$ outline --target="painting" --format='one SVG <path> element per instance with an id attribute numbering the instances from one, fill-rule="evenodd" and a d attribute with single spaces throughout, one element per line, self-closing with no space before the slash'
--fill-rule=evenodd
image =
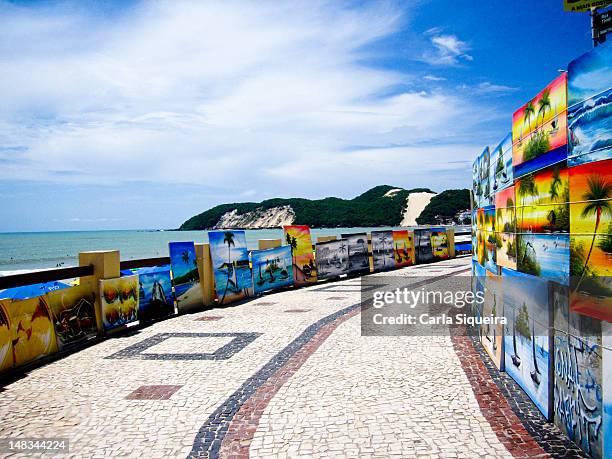
<path id="1" fill-rule="evenodd" d="M 570 243 L 570 272 L 571 276 L 570 289 L 570 309 L 575 312 L 602 320 L 612 321 L 612 265 L 610 261 L 612 256 L 612 236 L 608 235 L 572 235 Z"/>
<path id="2" fill-rule="evenodd" d="M 482 229 L 488 232 L 492 232 L 496 231 L 495 218 L 496 213 L 494 205 L 491 205 L 483 208 L 483 212 L 482 216 L 483 220 Z"/>
<path id="3" fill-rule="evenodd" d="M 516 239 L 515 233 L 510 233 L 503 232 L 499 233 L 495 233 L 496 241 L 496 264 L 499 266 L 515 270 L 517 269 Z"/>
<path id="4" fill-rule="evenodd" d="M 203 297 L 200 283 L 195 246 L 193 242 L 169 242 L 170 262 L 176 299 L 179 311 L 186 311 L 203 306 Z"/>
<path id="5" fill-rule="evenodd" d="M 119 278 L 100 280 L 100 295 L 102 320 L 104 330 L 108 331 L 125 326 L 125 325 L 138 320 L 139 284 L 138 279 L 138 275 L 132 275 Z"/>
<path id="6" fill-rule="evenodd" d="M 294 278 L 293 273 L 293 266 L 290 246 L 281 246 L 263 250 L 255 250 L 250 253 L 252 267 L 254 291 L 257 294 L 270 290 L 278 289 L 284 287 L 292 286 Z"/>
<path id="7" fill-rule="evenodd" d="M 513 183 L 512 147 L 512 136 L 509 132 L 506 137 L 496 146 L 491 157 L 491 171 L 489 180 L 491 185 L 491 193 L 496 194 L 512 185 Z"/>
<path id="8" fill-rule="evenodd" d="M 563 433 L 576 443 L 591 457 L 602 458 L 603 429 L 602 380 L 602 329 L 600 321 L 574 313 L 569 310 L 567 287 L 552 284 L 550 292 L 553 308 L 555 333 L 554 338 L 554 388 L 553 407 L 555 423 Z"/>
<path id="9" fill-rule="evenodd" d="M 291 248 L 291 252 L 293 263 L 293 267 L 294 281 L 296 285 L 303 285 L 317 281 L 317 274 L 312 245 L 310 230 L 309 226 L 303 225 L 283 226 L 286 243 Z"/>
<path id="10" fill-rule="evenodd" d="M 430 232 L 431 244 L 434 259 L 439 260 L 444 260 L 449 258 L 448 237 L 445 228 L 432 228 Z"/>
<path id="11" fill-rule="evenodd" d="M 14 363 L 14 355 L 12 343 L 11 328 L 7 305 L 4 301 L 0 300 L 0 373 L 1 373 L 13 367 Z"/>
<path id="12" fill-rule="evenodd" d="M 605 329 L 602 332 L 603 348 L 602 369 L 603 403 L 603 451 L 608 452 L 612 450 L 612 324 L 609 322 L 603 322 L 601 326 Z"/>
<path id="13" fill-rule="evenodd" d="M 170 266 L 159 266 L 161 267 L 143 268 L 137 270 L 139 281 L 139 298 L 138 317 L 141 322 L 158 320 L 171 315 L 175 313 L 174 300 L 172 289 L 172 282 L 170 272 Z"/>
<path id="14" fill-rule="evenodd" d="M 569 224 L 570 220 L 569 211 L 570 191 L 568 170 L 564 166 L 564 162 L 535 173 L 523 176 L 515 185 L 517 202 L 517 222 L 518 232 L 525 233 L 568 233 L 570 228 Z"/>
<path id="15" fill-rule="evenodd" d="M 612 215 L 612 159 L 593 163 L 588 163 L 570 168 L 569 175 L 570 193 L 569 193 L 571 221 L 570 228 L 572 234 L 592 234 L 611 235 Z"/>
<path id="16" fill-rule="evenodd" d="M 612 88 L 609 75 L 612 71 L 612 51 L 609 46 L 599 46 L 570 62 L 568 69 L 568 127 L 569 131 L 568 148 L 568 165 L 573 166 L 612 158 Z"/>
<path id="17" fill-rule="evenodd" d="M 484 266 L 486 270 L 492 273 L 497 274 L 497 240 L 496 233 L 492 231 L 482 231 L 482 239 L 484 258 Z"/>
<path id="18" fill-rule="evenodd" d="M 547 282 L 539 278 L 503 268 L 502 272 L 503 280 L 503 309 L 506 320 L 503 337 L 505 370 L 523 389 L 541 412 L 549 420 L 552 416 L 551 408 L 552 396 L 550 392 L 552 387 L 549 378 L 549 371 L 552 358 L 548 331 L 552 324 L 552 317 L 549 306 L 549 295 Z"/>
<path id="19" fill-rule="evenodd" d="M 395 230 L 392 232 L 393 244 L 393 248 L 395 260 L 395 266 L 399 268 L 400 267 L 410 266 L 415 264 L 415 259 L 414 238 L 412 233 L 407 230 Z"/>
<path id="20" fill-rule="evenodd" d="M 523 273 L 539 277 L 567 285 L 569 281 L 569 266 L 570 262 L 569 235 L 563 234 L 517 234 L 517 270 Z"/>
<path id="21" fill-rule="evenodd" d="M 372 231 L 371 236 L 372 252 L 374 267 L 374 271 L 382 271 L 394 268 L 395 266 L 395 259 L 393 247 L 393 236 L 392 231 Z"/>
<path id="22" fill-rule="evenodd" d="M 14 365 L 18 367 L 50 354 L 56 353 L 58 350 L 56 337 L 53 325 L 51 313 L 44 296 L 22 300 L 12 301 L 6 300 L 4 304 L 9 315 L 9 320 L 11 327 L 12 348 Z"/>
<path id="23" fill-rule="evenodd" d="M 479 182 L 477 190 L 480 192 L 479 196 L 478 207 L 483 207 L 488 205 L 491 203 L 490 200 L 491 191 L 489 177 L 490 179 L 490 150 L 488 146 L 482 151 L 479 163 Z"/>
<path id="24" fill-rule="evenodd" d="M 479 177 L 479 155 L 474 161 L 472 167 L 472 195 L 473 201 L 472 205 L 473 209 L 479 207 L 479 193 L 478 186 L 480 182 Z"/>
<path id="25" fill-rule="evenodd" d="M 513 233 L 516 229 L 516 223 L 515 219 L 516 215 L 515 196 L 515 190 L 514 186 L 511 186 L 502 191 L 496 193 L 495 198 L 495 223 L 494 221 L 496 231 L 500 232 Z"/>
<path id="26" fill-rule="evenodd" d="M 45 298 L 50 310 L 59 349 L 64 351 L 68 346 L 80 343 L 96 336 L 97 332 L 97 325 L 95 311 L 95 295 L 89 286 L 79 286 L 81 285 L 46 293 Z"/>
<path id="27" fill-rule="evenodd" d="M 343 239 L 317 243 L 315 247 L 316 253 L 315 257 L 316 261 L 317 274 L 319 279 L 327 279 L 337 277 L 348 273 L 348 245 L 347 241 Z"/>
<path id="28" fill-rule="evenodd" d="M 215 290 L 220 304 L 225 304 L 246 298 L 253 286 L 245 230 L 226 230 L 224 231 L 212 231 L 208 232 L 209 243 L 215 283 Z"/>
<path id="29" fill-rule="evenodd" d="M 484 267 L 480 265 L 477 261 L 472 261 L 472 291 L 474 295 L 484 295 L 486 282 L 486 271 Z M 473 301 L 471 304 L 471 310 L 470 312 L 472 317 L 482 317 L 483 303 L 482 301 Z M 476 327 L 480 336 L 480 326 L 477 322 Z"/>
<path id="30" fill-rule="evenodd" d="M 515 178 L 556 163 L 565 160 L 567 156 L 567 76 L 565 71 L 554 80 L 535 97 L 514 113 L 512 124 L 513 158 L 514 174 Z"/>
<path id="31" fill-rule="evenodd" d="M 353 234 L 342 234 L 341 237 L 347 241 L 348 246 L 349 274 L 369 273 L 370 271 L 367 233 L 357 233 Z"/>
<path id="32" fill-rule="evenodd" d="M 603 93 L 586 100 L 568 110 L 568 125 L 569 133 L 568 146 L 569 152 L 568 162 L 570 166 L 582 164 L 594 161 L 599 161 L 612 158 L 612 88 Z"/>
<path id="33" fill-rule="evenodd" d="M 503 370 L 504 365 L 503 356 L 503 324 L 501 322 L 497 324 L 481 324 L 480 340 L 485 350 L 489 355 L 495 365 L 499 370 Z M 482 317 L 503 318 L 503 297 L 502 280 L 501 276 L 495 275 L 490 275 L 486 277 L 486 289 L 484 289 L 484 301 L 482 305 Z"/>

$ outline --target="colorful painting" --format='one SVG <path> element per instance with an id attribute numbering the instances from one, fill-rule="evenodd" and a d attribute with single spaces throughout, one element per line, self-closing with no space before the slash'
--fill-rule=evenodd
<path id="1" fill-rule="evenodd" d="M 174 300 L 172 289 L 172 282 L 170 272 L 170 266 L 160 266 L 162 267 L 145 268 L 139 269 L 137 273 L 139 277 L 139 298 L 138 317 L 141 322 L 157 320 L 164 318 L 175 313 Z"/>
<path id="2" fill-rule="evenodd" d="M 570 309 L 575 312 L 602 320 L 612 321 L 612 236 L 608 235 L 571 235 L 570 266 L 571 279 L 570 288 Z"/>
<path id="3" fill-rule="evenodd" d="M 570 166 L 608 159 L 612 158 L 612 88 L 592 98 L 588 99 L 569 109 L 568 116 L 569 139 L 568 143 L 569 155 L 568 162 Z"/>
<path id="4" fill-rule="evenodd" d="M 0 300 L 0 373 L 1 373 L 13 367 L 14 363 L 14 355 L 12 343 L 11 328 L 7 305 L 4 301 Z"/>
<path id="5" fill-rule="evenodd" d="M 489 355 L 495 365 L 499 370 L 503 370 L 504 365 L 503 340 L 503 325 L 500 319 L 500 323 L 486 324 L 481 324 L 480 340 L 485 350 Z M 486 288 L 484 291 L 484 302 L 482 306 L 482 317 L 488 317 L 501 319 L 503 317 L 503 297 L 502 280 L 501 276 L 495 275 L 489 275 L 486 279 Z"/>
<path id="6" fill-rule="evenodd" d="M 50 354 L 56 353 L 58 350 L 56 337 L 53 325 L 51 313 L 44 296 L 24 300 L 12 301 L 6 300 L 4 304 L 9 316 L 9 321 L 11 325 L 11 334 L 14 365 L 18 367 Z"/>
<path id="7" fill-rule="evenodd" d="M 365 273 L 370 273 L 368 244 L 368 238 L 366 233 L 357 233 L 355 234 L 342 234 L 341 237 L 347 241 L 348 245 L 349 271 L 350 274 Z"/>
<path id="8" fill-rule="evenodd" d="M 483 213 L 482 217 L 483 221 L 482 229 L 488 232 L 492 232 L 496 231 L 495 218 L 496 213 L 494 204 L 483 208 Z"/>
<path id="9" fill-rule="evenodd" d="M 496 231 L 510 233 L 515 232 L 516 228 L 516 221 L 515 190 L 514 185 L 500 192 L 495 195 L 495 227 Z"/>
<path id="10" fill-rule="evenodd" d="M 569 175 L 570 193 L 569 193 L 571 221 L 570 228 L 572 234 L 593 234 L 612 235 L 612 160 L 602 161 L 603 162 L 588 163 L 570 168 Z"/>
<path id="11" fill-rule="evenodd" d="M 567 76 L 564 72 L 552 82 L 534 98 L 514 113 L 512 125 L 514 177 L 518 177 L 566 159 L 567 153 Z"/>
<path id="12" fill-rule="evenodd" d="M 496 233 L 491 231 L 483 231 L 483 246 L 484 258 L 484 266 L 486 270 L 492 273 L 497 274 L 497 240 Z"/>
<path id="13" fill-rule="evenodd" d="M 612 323 L 603 321 L 602 326 L 603 355 L 602 362 L 603 408 L 603 451 L 606 452 L 612 451 Z"/>
<path id="14" fill-rule="evenodd" d="M 393 246 L 395 261 L 395 266 L 399 268 L 400 267 L 410 266 L 415 264 L 415 252 L 413 236 L 408 230 L 395 230 L 392 232 L 393 242 Z"/>
<path id="15" fill-rule="evenodd" d="M 479 175 L 479 189 L 481 193 L 479 203 L 479 207 L 483 207 L 491 204 L 490 195 L 491 197 L 490 176 L 490 163 L 491 165 L 490 156 L 490 150 L 488 146 L 483 150 L 479 163 L 480 164 Z"/>
<path id="16" fill-rule="evenodd" d="M 432 228 L 430 233 L 432 250 L 434 259 L 439 260 L 444 260 L 449 258 L 448 237 L 445 228 Z"/>
<path id="17" fill-rule="evenodd" d="M 310 230 L 309 226 L 303 225 L 283 226 L 286 243 L 291 249 L 293 264 L 293 270 L 295 285 L 301 285 L 316 282 L 317 278 L 317 274 L 312 245 Z"/>
<path id="18" fill-rule="evenodd" d="M 327 279 L 337 277 L 341 275 L 348 274 L 349 267 L 348 254 L 348 244 L 345 239 L 317 243 L 315 247 L 316 253 L 315 257 L 316 261 L 317 274 L 319 279 Z"/>
<path id="19" fill-rule="evenodd" d="M 170 262 L 176 299 L 179 311 L 186 311 L 203 306 L 203 296 L 201 288 L 195 246 L 193 242 L 169 242 Z"/>
<path id="20" fill-rule="evenodd" d="M 69 288 L 50 292 L 45 295 L 45 298 L 50 310 L 59 349 L 62 350 L 71 345 L 80 343 L 96 336 L 97 332 L 97 325 L 95 311 L 95 295 L 88 286 L 75 286 Z"/>
<path id="21" fill-rule="evenodd" d="M 293 270 L 293 265 L 291 253 L 291 248 L 287 245 L 268 249 L 252 251 L 250 254 L 252 266 L 254 292 L 257 294 L 270 290 L 277 289 L 284 287 L 292 286 L 294 281 Z"/>
<path id="22" fill-rule="evenodd" d="M 549 370 L 551 363 L 551 352 L 548 331 L 552 324 L 552 316 L 550 312 L 548 298 L 548 287 L 546 282 L 536 277 L 522 274 L 503 268 L 502 272 L 503 280 L 503 305 L 506 322 L 504 329 L 504 354 L 505 370 L 523 389 L 547 419 L 552 417 L 551 407 L 552 397 L 550 392 L 552 387 L 549 377 Z"/>
<path id="23" fill-rule="evenodd" d="M 507 233 L 503 232 L 501 233 L 495 233 L 496 239 L 496 264 L 499 266 L 515 270 L 517 269 L 516 239 L 516 235 L 513 233 Z"/>
<path id="24" fill-rule="evenodd" d="M 105 331 L 109 331 L 121 327 L 138 320 L 139 284 L 138 279 L 138 275 L 132 275 L 119 278 L 100 280 L 100 292 L 101 308 L 103 327 Z"/>
<path id="25" fill-rule="evenodd" d="M 395 259 L 393 245 L 393 231 L 372 231 L 371 236 L 373 261 L 374 265 L 374 271 L 382 271 L 394 268 L 395 266 Z"/>
<path id="26" fill-rule="evenodd" d="M 491 193 L 498 193 L 513 184 L 512 146 L 512 136 L 509 132 L 506 137 L 495 147 L 491 162 L 491 171 L 489 180 L 491 184 Z"/>
<path id="27" fill-rule="evenodd" d="M 550 293 L 553 307 L 555 332 L 554 341 L 554 388 L 553 407 L 555 424 L 573 441 L 579 445 L 591 457 L 602 458 L 603 429 L 602 424 L 603 409 L 602 402 L 602 337 L 601 322 L 569 311 L 568 303 L 568 292 L 566 287 L 553 284 Z"/>
<path id="28" fill-rule="evenodd" d="M 516 182 L 515 186 L 517 201 L 517 223 L 518 231 L 524 233 L 567 233 L 569 229 L 569 203 L 570 198 L 568 174 L 568 169 L 561 163 L 534 174 L 526 175 Z"/>
<path id="29" fill-rule="evenodd" d="M 569 281 L 569 263 L 570 259 L 569 240 L 569 235 L 561 234 L 517 234 L 517 270 L 523 273 L 539 277 L 567 285 Z"/>
<path id="30" fill-rule="evenodd" d="M 226 231 L 212 231 L 208 232 L 209 243 L 215 283 L 215 289 L 220 305 L 246 298 L 253 286 L 245 231 L 224 230 Z"/>

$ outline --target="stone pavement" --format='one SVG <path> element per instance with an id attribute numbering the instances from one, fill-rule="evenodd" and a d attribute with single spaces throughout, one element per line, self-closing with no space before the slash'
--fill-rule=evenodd
<path id="1" fill-rule="evenodd" d="M 173 318 L 134 332 L 105 341 L 35 370 L 0 389 L 0 437 L 68 438 L 72 457 L 138 457 L 142 458 L 195 457 L 490 457 L 548 456 L 572 447 L 559 438 L 552 448 L 543 444 L 532 426 L 514 412 L 478 355 L 469 337 L 433 336 L 361 337 L 359 278 L 267 295 L 242 304 Z M 469 275 L 469 257 L 413 267 L 374 276 Z M 557 435 L 553 428 L 546 438 Z"/>

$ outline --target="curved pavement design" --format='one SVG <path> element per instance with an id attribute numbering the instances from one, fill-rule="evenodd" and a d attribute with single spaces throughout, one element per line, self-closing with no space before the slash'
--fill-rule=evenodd
<path id="1" fill-rule="evenodd" d="M 459 457 L 516 457 L 581 456 L 581 452 L 531 409 L 518 387 L 511 391 L 512 381 L 495 373 L 483 358 L 479 346 L 468 336 L 360 336 L 359 278 L 271 294 L 241 304 L 173 318 L 100 343 L 34 370 L 0 389 L 0 437 L 68 438 L 71 456 L 78 457 Z M 373 275 L 378 276 L 429 276 L 469 275 L 469 257 Z"/>

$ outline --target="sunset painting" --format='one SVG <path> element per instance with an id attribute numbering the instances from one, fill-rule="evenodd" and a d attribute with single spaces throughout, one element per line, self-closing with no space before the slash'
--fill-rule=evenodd
<path id="1" fill-rule="evenodd" d="M 309 226 L 303 225 L 283 226 L 286 244 L 291 247 L 291 252 L 293 263 L 293 274 L 296 285 L 303 285 L 309 283 L 316 282 L 317 278 L 317 274 L 312 245 L 310 230 Z"/>
<path id="2" fill-rule="evenodd" d="M 409 266 L 415 264 L 415 252 L 412 233 L 407 230 L 394 230 L 392 235 L 393 241 L 393 248 L 395 260 L 395 266 L 399 268 L 400 267 Z"/>

